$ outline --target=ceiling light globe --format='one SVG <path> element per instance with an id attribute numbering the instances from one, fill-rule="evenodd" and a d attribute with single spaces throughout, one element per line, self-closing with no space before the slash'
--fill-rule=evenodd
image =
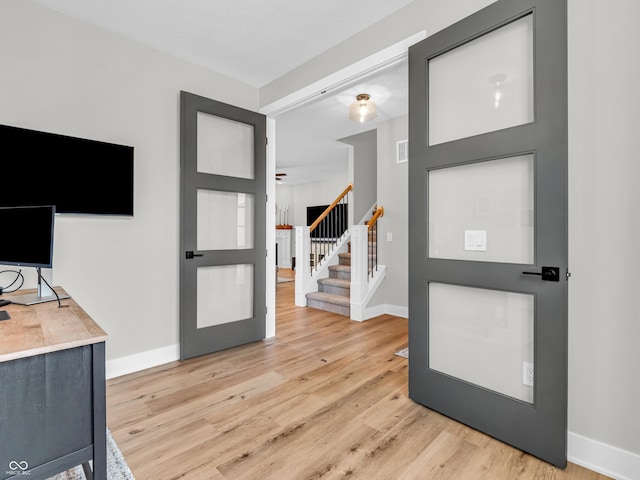
<path id="1" fill-rule="evenodd" d="M 375 102 L 371 101 L 369 94 L 361 94 L 356 97 L 356 102 L 351 103 L 349 110 L 349 119 L 353 121 L 362 122 L 370 121 L 377 117 L 377 110 Z"/>

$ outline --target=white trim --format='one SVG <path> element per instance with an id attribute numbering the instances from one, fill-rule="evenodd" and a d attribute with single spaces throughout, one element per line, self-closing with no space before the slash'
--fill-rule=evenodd
<path id="1" fill-rule="evenodd" d="M 109 379 L 132 373 L 174 361 L 179 360 L 180 356 L 179 344 L 172 345 L 142 352 L 137 354 L 130 355 L 113 359 L 106 362 L 106 378 Z"/>
<path id="2" fill-rule="evenodd" d="M 395 305 L 385 304 L 384 307 L 385 311 L 383 312 L 386 314 L 409 319 L 408 318 L 409 316 L 408 311 L 408 307 L 399 306 Z"/>
<path id="3" fill-rule="evenodd" d="M 276 262 L 275 258 L 276 254 L 276 220 L 275 216 L 276 194 L 276 184 L 275 180 L 276 164 L 276 120 L 268 117 L 266 121 L 268 142 L 266 147 L 267 151 L 266 160 L 266 173 L 267 177 L 266 184 L 267 197 L 266 206 L 266 234 L 267 248 L 266 269 L 267 273 L 266 284 L 266 302 L 265 337 L 270 338 L 276 336 L 276 274 Z"/>
<path id="4" fill-rule="evenodd" d="M 571 462 L 612 478 L 618 480 L 635 480 L 640 479 L 640 455 L 614 447 L 598 441 L 580 435 L 572 432 L 568 432 L 568 460 Z"/>
<path id="5" fill-rule="evenodd" d="M 357 321 L 366 321 L 379 316 L 383 315 L 387 313 L 386 309 L 387 305 L 377 305 L 372 307 L 366 308 L 363 314 L 363 320 L 354 320 Z"/>
<path id="6" fill-rule="evenodd" d="M 362 81 L 368 77 L 374 76 L 407 60 L 409 47 L 426 38 L 426 30 L 423 30 L 395 44 L 350 65 L 304 87 L 297 91 L 258 109 L 260 113 L 273 117 L 319 98 L 324 95 L 345 87 L 355 81 Z"/>
<path id="7" fill-rule="evenodd" d="M 180 359 L 179 343 L 169 346 L 163 347 L 106 361 L 106 378 L 110 379 L 165 364 Z M 408 318 L 408 308 L 400 306 L 387 304 L 382 304 L 366 309 L 366 314 L 367 319 L 386 314 Z"/>
<path id="8" fill-rule="evenodd" d="M 395 305 L 387 304 L 381 304 L 366 309 L 364 314 L 365 320 L 371 319 L 383 315 L 390 315 L 403 318 L 408 318 L 408 307 L 404 307 Z"/>

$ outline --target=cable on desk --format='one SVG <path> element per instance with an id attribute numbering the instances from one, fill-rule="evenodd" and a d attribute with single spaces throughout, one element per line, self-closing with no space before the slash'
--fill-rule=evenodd
<path id="1" fill-rule="evenodd" d="M 58 305 L 58 308 L 65 308 L 70 306 L 68 305 L 62 305 L 61 302 L 59 295 L 57 293 L 44 277 L 45 276 L 40 275 L 40 272 L 38 271 L 41 280 L 44 281 L 47 286 L 52 290 L 56 297 Z"/>
<path id="2" fill-rule="evenodd" d="M 0 290 L 4 293 L 12 293 L 20 289 L 24 284 L 24 277 L 21 272 L 21 270 L 16 271 L 14 270 L 4 270 L 0 272 L 0 274 L 7 273 L 12 273 L 16 274 L 16 278 L 8 285 L 5 287 L 1 287 Z M 10 288 L 19 280 L 20 278 L 20 285 L 12 290 L 7 290 Z"/>

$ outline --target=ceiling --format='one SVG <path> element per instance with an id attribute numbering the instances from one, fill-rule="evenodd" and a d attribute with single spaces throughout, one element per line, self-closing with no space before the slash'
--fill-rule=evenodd
<path id="1" fill-rule="evenodd" d="M 38 4 L 137 41 L 257 87 L 263 86 L 408 4 L 410 0 L 150 0 L 33 0 Z M 361 84 L 346 86 L 345 90 L 277 116 L 277 170 L 287 173 L 285 183 L 293 184 L 326 179 L 347 168 L 347 147 L 335 140 L 374 128 L 377 122 L 406 114 L 406 64 Z M 348 107 L 358 93 L 369 93 L 378 106 L 378 119 L 361 125 L 347 119 Z"/>
<path id="2" fill-rule="evenodd" d="M 374 129 L 378 123 L 407 114 L 408 108 L 407 100 L 408 92 L 407 61 L 405 61 L 393 68 L 370 79 L 345 87 L 342 91 L 294 109 L 276 117 L 277 138 L 276 143 L 277 171 L 287 173 L 282 184 L 299 184 L 327 179 L 335 176 L 336 172 L 346 173 L 348 169 L 348 145 L 337 140 Z M 348 118 L 349 107 L 359 93 L 368 93 L 377 106 L 378 116 L 374 120 L 364 123 L 354 122 Z"/>

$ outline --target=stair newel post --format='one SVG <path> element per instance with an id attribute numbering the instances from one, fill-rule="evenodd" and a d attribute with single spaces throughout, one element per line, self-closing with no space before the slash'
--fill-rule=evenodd
<path id="1" fill-rule="evenodd" d="M 356 225 L 351 227 L 352 234 L 351 243 L 351 288 L 350 293 L 351 315 L 351 320 L 364 320 L 364 308 L 363 303 L 369 289 L 368 282 L 368 229 L 367 225 Z"/>
<path id="2" fill-rule="evenodd" d="M 297 260 L 296 264 L 295 281 L 295 306 L 306 306 L 307 302 L 305 294 L 309 283 L 311 282 L 311 268 L 310 264 L 311 254 L 311 243 L 310 230 L 309 226 L 295 226 L 296 256 Z"/>

